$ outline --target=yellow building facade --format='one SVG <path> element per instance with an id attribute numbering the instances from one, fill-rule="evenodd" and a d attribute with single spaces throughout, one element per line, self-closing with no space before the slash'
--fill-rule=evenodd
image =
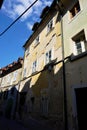
<path id="1" fill-rule="evenodd" d="M 20 93 L 19 111 L 21 110 L 20 114 L 23 120 L 30 118 L 28 117 L 32 117 L 36 119 L 41 119 L 50 122 L 55 123 L 53 124 L 58 125 L 59 129 L 63 129 L 63 108 L 64 110 L 63 101 L 63 92 L 62 73 L 62 61 L 61 63 L 62 58 L 62 54 L 61 37 L 61 28 L 59 13 L 56 9 L 56 5 L 54 1 L 50 7 L 46 7 L 42 12 L 41 17 L 40 15 L 41 20 L 40 23 L 35 23 L 33 27 L 33 32 L 29 39 L 27 41 L 24 46 L 25 50 L 24 60 L 22 78 L 23 79 L 20 84 Z"/>

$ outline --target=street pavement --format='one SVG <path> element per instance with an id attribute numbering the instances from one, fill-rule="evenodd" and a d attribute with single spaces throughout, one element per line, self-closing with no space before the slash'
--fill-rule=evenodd
<path id="1" fill-rule="evenodd" d="M 4 117 L 0 117 L 0 130 L 30 130 L 26 128 L 23 126 L 23 125 L 16 121 L 12 120 L 10 120 Z"/>
<path id="2" fill-rule="evenodd" d="M 28 120 L 28 127 L 27 128 L 20 122 L 14 121 L 16 120 L 11 120 L 1 116 L 0 119 L 0 130 L 54 130 L 54 129 L 47 126 L 39 123 L 38 121 L 31 119 Z"/>

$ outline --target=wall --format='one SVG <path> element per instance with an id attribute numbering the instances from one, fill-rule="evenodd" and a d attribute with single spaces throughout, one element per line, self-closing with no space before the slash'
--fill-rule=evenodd
<path id="1" fill-rule="evenodd" d="M 26 50 L 25 53 L 23 69 L 26 68 L 26 75 L 21 83 L 20 88 L 20 92 L 26 92 L 24 107 L 22 108 L 21 104 L 20 106 L 22 115 L 22 119 L 25 120 L 29 118 L 31 116 L 34 118 L 45 121 L 52 123 L 52 125 L 56 126 L 57 125 L 58 126 L 60 130 L 63 128 L 63 94 L 62 75 L 62 63 L 56 64 L 54 64 L 62 60 L 61 36 L 61 28 L 59 20 L 59 13 L 58 13 L 54 11 L 50 13 L 49 13 L 35 33 L 33 35 L 34 40 L 32 40 L 31 45 L 29 40 L 30 53 L 27 55 L 26 54 Z M 48 67 L 46 63 L 45 62 L 45 58 L 46 52 L 48 52 L 51 48 L 53 53 L 52 60 L 53 64 L 52 70 L 48 70 Z M 53 18 L 53 22 L 54 26 L 52 30 L 47 34 L 47 26 L 48 22 Z M 38 61 L 38 65 L 36 73 L 32 74 L 32 66 L 33 62 L 37 59 Z M 39 33 L 40 37 L 40 42 L 37 46 L 33 45 L 35 44 L 35 40 Z M 27 42 L 26 48 L 28 48 L 28 44 Z M 23 73 L 22 76 L 23 78 Z"/>
<path id="2" fill-rule="evenodd" d="M 82 1 L 83 0 L 78 1 L 80 2 L 81 11 L 73 18 L 70 20 L 70 15 L 68 10 L 67 13 L 64 15 L 63 20 L 63 28 L 64 42 L 64 49 L 66 50 L 65 53 L 65 57 L 66 57 L 72 54 L 73 52 L 73 45 L 72 40 L 71 40 L 73 36 L 74 36 L 82 30 L 84 29 L 86 35 L 87 33 L 87 21 L 86 17 L 87 9 L 86 11 L 87 7 L 87 6 L 86 2 L 87 4 L 86 0 Z M 86 38 L 87 40 L 87 37 Z"/>

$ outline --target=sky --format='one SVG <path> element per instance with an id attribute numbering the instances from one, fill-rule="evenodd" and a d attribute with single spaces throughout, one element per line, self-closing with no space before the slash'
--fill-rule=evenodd
<path id="1" fill-rule="evenodd" d="M 32 8 L 22 16 L 10 29 L 1 36 L 0 37 L 0 68 L 4 67 L 13 62 L 13 61 L 17 61 L 18 58 L 24 56 L 24 50 L 23 46 L 32 33 L 32 27 L 35 22 L 40 21 L 40 15 L 44 7 L 48 5 L 49 6 L 50 6 L 53 0 L 38 0 L 32 7 Z M 0 11 L 0 35 L 10 24 L 28 8 L 35 0 L 4 0 L 4 2 Z"/>

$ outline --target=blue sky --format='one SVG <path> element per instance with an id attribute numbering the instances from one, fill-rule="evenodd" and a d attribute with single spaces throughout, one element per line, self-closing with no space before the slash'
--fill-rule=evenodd
<path id="1" fill-rule="evenodd" d="M 0 68 L 1 68 L 13 62 L 14 61 L 16 61 L 19 57 L 23 57 L 24 53 L 23 47 L 22 47 L 25 43 L 26 41 L 32 33 L 32 31 L 31 30 L 34 23 L 40 20 L 39 18 L 42 10 L 44 7 L 51 4 L 53 0 L 38 0 L 34 6 L 13 25 L 4 35 L 0 36 Z M 30 6 L 35 0 L 4 0 L 3 6 L 2 7 L 0 11 L 0 33 L 4 31 L 4 29 L 12 23 L 26 8 Z"/>

